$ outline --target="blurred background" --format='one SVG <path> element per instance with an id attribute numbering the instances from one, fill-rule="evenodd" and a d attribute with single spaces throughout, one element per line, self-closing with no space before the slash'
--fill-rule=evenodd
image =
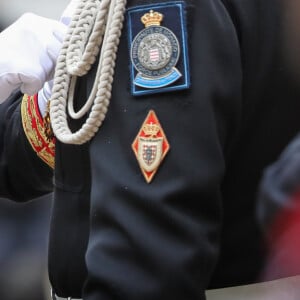
<path id="1" fill-rule="evenodd" d="M 42 16 L 54 18 L 58 19 L 61 13 L 66 6 L 69 0 L 53 0 L 49 1 L 43 0 L 28 0 L 24 1 L 20 0 L 0 0 L 0 24 L 3 28 L 9 25 L 14 21 L 22 14 L 26 12 L 31 12 L 36 13 Z"/>
<path id="2" fill-rule="evenodd" d="M 50 300 L 49 284 L 47 270 L 47 256 L 48 238 L 51 204 L 51 194 L 50 196 L 35 200 L 29 203 L 21 204 L 12 202 L 5 199 L 0 199 L 0 300 Z M 49 1 L 41 0 L 0 0 L 0 31 L 4 29 L 20 17 L 24 12 L 32 12 L 45 17 L 59 19 L 61 13 L 64 9 L 69 1 L 67 0 L 53 0 Z"/>

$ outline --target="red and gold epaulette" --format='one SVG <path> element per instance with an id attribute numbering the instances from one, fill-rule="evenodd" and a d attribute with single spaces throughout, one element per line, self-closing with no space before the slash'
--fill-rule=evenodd
<path id="1" fill-rule="evenodd" d="M 27 138 L 29 142 L 33 149 L 40 158 L 52 168 L 54 168 L 55 156 L 55 138 L 49 138 L 46 133 L 47 132 L 47 128 L 39 110 L 37 94 L 33 96 L 30 96 L 25 94 L 22 100 L 21 111 L 23 128 Z"/>

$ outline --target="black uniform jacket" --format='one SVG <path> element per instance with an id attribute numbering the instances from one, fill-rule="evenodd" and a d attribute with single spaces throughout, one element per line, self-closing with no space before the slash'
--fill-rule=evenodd
<path id="1" fill-rule="evenodd" d="M 123 299 L 135 300 L 204 299 L 205 288 L 252 282 L 257 279 L 263 258 L 260 236 L 254 216 L 256 186 L 263 168 L 274 159 L 300 127 L 300 103 L 291 83 L 282 53 L 282 22 L 278 0 L 186 0 L 185 8 L 190 87 L 183 90 L 132 96 L 130 74 L 131 61 L 128 46 L 129 25 L 125 21 L 117 58 L 111 103 L 104 123 L 92 141 L 81 146 L 65 145 L 57 141 L 54 174 L 33 152 L 23 132 L 20 114 L 21 95 L 17 93 L 1 106 L 1 146 L 0 191 L 2 196 L 18 201 L 26 201 L 54 190 L 53 206 L 49 250 L 49 268 L 51 284 L 58 295 L 80 297 L 86 300 Z M 171 148 L 150 184 L 146 183 L 131 146 L 149 111 L 154 110 L 169 142 Z M 93 73 L 78 82 L 76 102 L 78 106 L 86 99 L 93 80 Z M 127 8 L 159 3 L 163 6 L 174 1 L 143 1 L 133 0 L 128 2 Z M 70 123 L 75 130 L 79 125 L 79 121 Z"/>

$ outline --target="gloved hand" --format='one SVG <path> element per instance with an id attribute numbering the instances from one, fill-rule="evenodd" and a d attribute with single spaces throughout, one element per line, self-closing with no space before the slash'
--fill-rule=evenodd
<path id="1" fill-rule="evenodd" d="M 31 13 L 25 13 L 19 19 L 0 34 L 0 103 L 7 99 L 12 92 L 19 88 L 24 93 L 31 95 L 35 94 L 42 88 L 44 83 L 52 79 L 56 61 L 61 47 L 63 38 L 67 28 L 68 27 L 61 22 L 38 16 Z"/>
<path id="2" fill-rule="evenodd" d="M 38 101 L 40 112 L 43 116 L 45 114 L 47 103 L 51 96 L 51 93 L 53 85 L 53 80 L 50 81 L 45 83 L 42 89 L 39 91 L 38 96 Z M 67 26 L 68 26 L 71 21 L 71 19 L 76 8 L 80 0 L 71 0 L 70 2 L 63 12 L 60 19 L 60 22 Z"/>
<path id="3" fill-rule="evenodd" d="M 69 25 L 70 22 L 74 12 L 81 0 L 71 0 L 63 12 L 60 18 L 60 20 L 63 24 L 68 25 Z"/>

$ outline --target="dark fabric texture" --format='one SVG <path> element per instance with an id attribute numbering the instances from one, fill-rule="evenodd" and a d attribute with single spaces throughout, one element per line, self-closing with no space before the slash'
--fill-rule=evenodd
<path id="1" fill-rule="evenodd" d="M 87 300 L 126 299 L 131 300 L 164 299 L 205 299 L 204 290 L 210 287 L 220 287 L 253 282 L 258 279 L 264 257 L 261 235 L 255 215 L 257 185 L 264 167 L 276 158 L 286 144 L 298 132 L 300 102 L 281 53 L 282 36 L 279 0 L 201 0 L 186 2 L 186 10 L 191 86 L 188 90 L 134 97 L 130 93 L 129 69 L 130 61 L 127 37 L 128 29 L 124 26 L 117 59 L 111 102 L 104 124 L 90 143 L 80 146 L 63 145 L 57 141 L 54 186 L 54 199 L 49 248 L 49 268 L 51 283 L 58 296 L 80 298 Z M 20 201 L 52 191 L 52 173 L 36 157 L 26 142 L 21 126 L 18 100 L 1 106 L 1 195 Z M 150 109 L 154 110 L 170 143 L 171 149 L 150 184 L 146 183 L 132 150 L 131 145 Z M 79 82 L 75 101 L 80 106 L 85 100 L 90 90 L 95 71 Z M 132 0 L 128 2 L 128 7 L 161 2 Z M 80 120 L 71 124 L 74 130 L 81 124 Z M 20 168 L 21 161 L 25 168 Z"/>

